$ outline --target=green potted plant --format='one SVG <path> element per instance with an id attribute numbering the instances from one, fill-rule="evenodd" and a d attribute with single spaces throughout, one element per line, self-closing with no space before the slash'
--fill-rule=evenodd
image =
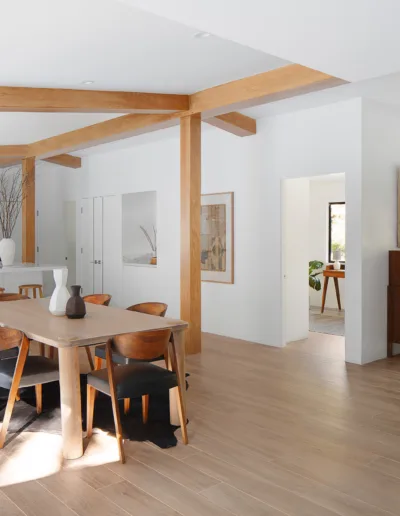
<path id="1" fill-rule="evenodd" d="M 320 278 L 317 277 L 321 274 L 322 274 L 322 269 L 324 265 L 323 262 L 317 260 L 313 260 L 309 262 L 309 287 L 317 291 L 321 291 L 321 283 Z"/>

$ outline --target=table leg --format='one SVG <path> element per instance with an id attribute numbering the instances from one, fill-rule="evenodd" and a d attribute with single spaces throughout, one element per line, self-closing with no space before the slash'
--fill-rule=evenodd
<path id="1" fill-rule="evenodd" d="M 321 313 L 321 315 L 324 311 L 326 298 L 327 291 L 329 279 L 328 275 L 324 277 L 324 282 L 322 298 Z"/>
<path id="2" fill-rule="evenodd" d="M 63 446 L 63 455 L 65 459 L 77 459 L 83 455 L 83 443 L 82 426 L 81 403 L 80 374 L 79 364 L 78 347 L 70 348 L 59 348 L 60 393 L 61 407 L 61 415 Z"/>
<path id="3" fill-rule="evenodd" d="M 174 340 L 177 356 L 178 367 L 180 373 L 181 385 L 185 407 L 186 410 L 186 393 L 185 360 L 185 338 L 184 340 L 185 330 L 173 331 Z M 179 416 L 178 409 L 178 393 L 176 388 L 170 390 L 170 423 L 176 426 L 180 426 Z M 168 363 L 169 362 L 168 368 L 171 370 L 171 362 L 169 357 Z"/>
<path id="4" fill-rule="evenodd" d="M 338 278 L 334 277 L 334 282 L 336 294 L 337 301 L 339 310 L 341 311 L 341 305 L 340 294 Z"/>

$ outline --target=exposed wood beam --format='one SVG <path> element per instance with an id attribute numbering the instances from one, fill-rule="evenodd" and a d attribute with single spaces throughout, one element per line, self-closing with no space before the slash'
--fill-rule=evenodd
<path id="1" fill-rule="evenodd" d="M 237 112 L 232 112 L 206 119 L 205 121 L 209 124 L 231 133 L 235 135 L 243 137 L 252 135 L 256 134 L 256 120 L 252 118 Z"/>
<path id="2" fill-rule="evenodd" d="M 28 145 L 0 145 L 0 157 L 6 157 L 21 158 L 26 156 L 28 149 Z"/>
<path id="3" fill-rule="evenodd" d="M 35 238 L 35 166 L 35 158 L 33 157 L 22 159 L 22 193 L 23 197 L 22 206 L 22 263 L 35 263 L 36 259 Z"/>
<path id="4" fill-rule="evenodd" d="M 130 113 L 144 111 L 172 111 L 187 110 L 189 106 L 189 97 L 185 95 L 128 92 L 61 89 L 13 87 L 0 87 L 0 112 L 64 112 L 87 113 L 91 112 L 100 113 Z"/>
<path id="5" fill-rule="evenodd" d="M 62 166 L 75 169 L 80 168 L 81 168 L 81 161 L 82 161 L 80 157 L 67 154 L 61 154 L 52 157 L 46 158 L 44 158 L 44 161 L 56 164 Z"/>
<path id="6" fill-rule="evenodd" d="M 190 96 L 190 112 L 195 113 L 201 112 L 213 116 L 249 106 L 262 104 L 296 96 L 310 92 L 324 89 L 346 83 L 346 81 L 297 64 L 292 64 L 283 67 L 201 91 Z"/>
<path id="7" fill-rule="evenodd" d="M 181 318 L 189 323 L 189 327 L 185 341 L 187 353 L 199 353 L 201 349 L 201 304 L 200 223 L 201 197 L 201 115 L 184 116 L 180 121 L 181 135 L 180 145 L 181 165 L 181 264 L 180 296 L 181 308 L 180 314 Z"/>
<path id="8" fill-rule="evenodd" d="M 16 165 L 21 165 L 22 158 L 2 157 L 0 157 L 0 168 L 5 168 L 10 167 Z"/>
<path id="9" fill-rule="evenodd" d="M 39 159 L 43 159 L 58 155 L 62 153 L 71 152 L 114 141 L 149 132 L 179 124 L 180 113 L 173 113 L 171 114 L 136 114 L 126 115 L 62 134 L 36 142 L 28 146 L 27 156 L 35 156 Z"/>

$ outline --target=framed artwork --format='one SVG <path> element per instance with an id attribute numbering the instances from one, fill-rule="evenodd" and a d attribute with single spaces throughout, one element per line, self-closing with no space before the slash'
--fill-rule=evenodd
<path id="1" fill-rule="evenodd" d="M 201 196 L 201 229 L 200 233 L 201 241 L 201 271 L 202 281 L 225 283 L 232 284 L 234 279 L 234 192 L 223 193 L 209 194 Z"/>

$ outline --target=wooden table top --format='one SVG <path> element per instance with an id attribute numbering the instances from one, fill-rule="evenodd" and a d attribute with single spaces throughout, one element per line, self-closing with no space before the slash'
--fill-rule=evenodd
<path id="1" fill-rule="evenodd" d="M 109 307 L 86 303 L 87 314 L 84 319 L 69 319 L 65 316 L 61 317 L 52 315 L 48 310 L 50 298 L 2 302 L 0 306 L 0 325 L 24 331 L 28 338 L 59 348 L 82 346 L 103 343 L 109 338 L 118 334 L 170 328 L 173 331 L 184 329 L 189 325 L 183 321 L 160 317 L 129 311 L 121 308 Z"/>

